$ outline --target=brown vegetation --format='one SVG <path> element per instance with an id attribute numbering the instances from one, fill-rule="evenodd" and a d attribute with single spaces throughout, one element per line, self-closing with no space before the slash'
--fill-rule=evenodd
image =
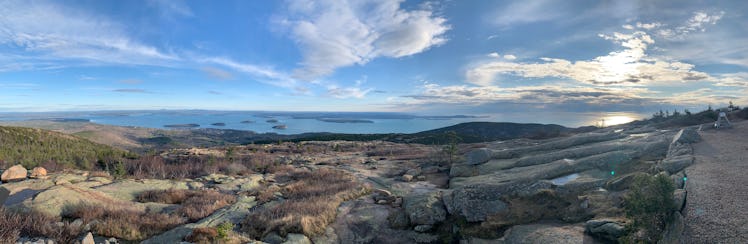
<path id="1" fill-rule="evenodd" d="M 109 206 L 81 204 L 69 207 L 63 214 L 64 217 L 73 218 L 80 218 L 84 223 L 91 224 L 92 230 L 96 234 L 104 236 L 114 237 L 127 240 L 141 240 L 153 235 L 160 233 L 179 225 L 185 223 L 186 220 L 177 215 L 166 214 L 162 213 L 152 213 L 130 207 L 122 206 Z"/>
<path id="2" fill-rule="evenodd" d="M 59 219 L 37 212 L 24 212 L 8 210 L 0 206 L 0 243 L 15 243 L 18 238 L 22 236 L 27 237 L 44 237 L 52 239 L 59 243 L 73 243 L 82 230 L 80 225 L 73 225 L 68 222 L 59 222 Z"/>
<path id="3" fill-rule="evenodd" d="M 272 231 L 277 231 L 282 235 L 289 233 L 302 233 L 309 236 L 313 236 L 324 232 L 327 225 L 334 221 L 338 206 L 344 201 L 355 198 L 367 192 L 368 188 L 356 180 L 351 174 L 341 171 L 329 169 L 321 169 L 313 171 L 299 169 L 279 174 L 284 174 L 293 180 L 281 190 L 286 200 L 280 203 L 262 208 L 254 212 L 245 220 L 244 228 L 252 237 L 259 238 Z"/>
<path id="4" fill-rule="evenodd" d="M 141 240 L 188 222 L 194 222 L 211 214 L 215 211 L 234 202 L 235 197 L 212 190 L 204 190 L 198 191 L 169 189 L 163 190 L 147 191 L 137 196 L 137 200 L 145 202 L 156 202 L 172 204 L 181 204 L 177 209 L 170 213 L 150 212 L 128 206 L 77 205 L 67 208 L 63 216 L 71 219 L 80 218 L 83 222 L 92 224 L 92 229 L 95 234 L 129 240 Z"/>

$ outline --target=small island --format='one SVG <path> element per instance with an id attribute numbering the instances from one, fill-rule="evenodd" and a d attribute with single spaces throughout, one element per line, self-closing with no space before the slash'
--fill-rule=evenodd
<path id="1" fill-rule="evenodd" d="M 255 123 L 255 121 L 249 120 L 243 120 L 245 121 L 241 121 L 240 123 L 245 124 Z"/>
<path id="2" fill-rule="evenodd" d="M 275 129 L 279 129 L 282 130 L 287 129 L 287 126 L 285 125 L 276 125 L 271 128 Z"/>
<path id="3" fill-rule="evenodd" d="M 276 119 L 270 119 L 265 121 L 268 123 L 276 123 L 280 122 Z"/>
<path id="4" fill-rule="evenodd" d="M 226 126 L 226 124 L 222 122 L 218 122 L 220 123 L 214 123 L 210 125 L 217 126 Z"/>
<path id="5" fill-rule="evenodd" d="M 362 119 L 356 119 L 338 118 L 318 118 L 317 120 L 325 122 L 334 123 L 374 123 L 374 121 Z"/>
<path id="6" fill-rule="evenodd" d="M 169 128 L 195 128 L 201 126 L 198 124 L 194 124 L 190 123 L 192 124 L 174 124 L 164 125 L 164 127 Z"/>

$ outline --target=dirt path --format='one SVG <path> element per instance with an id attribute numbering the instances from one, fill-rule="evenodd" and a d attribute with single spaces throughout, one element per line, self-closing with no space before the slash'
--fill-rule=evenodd
<path id="1" fill-rule="evenodd" d="M 694 144 L 695 164 L 686 170 L 688 178 L 686 187 L 688 192 L 686 206 L 684 213 L 686 227 L 680 243 L 748 243 L 748 120 L 732 124 L 734 128 L 721 130 L 708 130 L 700 132 L 704 141 Z"/>

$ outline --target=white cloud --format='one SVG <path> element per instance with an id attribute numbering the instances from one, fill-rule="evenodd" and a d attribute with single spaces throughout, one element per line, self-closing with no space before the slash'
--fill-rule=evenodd
<path id="1" fill-rule="evenodd" d="M 508 54 L 506 55 L 504 55 L 504 59 L 509 60 L 514 60 L 518 58 L 514 55 Z"/>
<path id="2" fill-rule="evenodd" d="M 636 27 L 641 29 L 650 30 L 656 28 L 658 28 L 663 25 L 662 24 L 658 22 L 649 23 L 645 23 L 637 22 L 636 25 Z"/>
<path id="3" fill-rule="evenodd" d="M 588 84 L 597 85 L 611 85 L 609 84 L 636 86 L 649 83 L 661 83 L 668 82 L 702 80 L 710 77 L 706 73 L 695 71 L 693 65 L 681 62 L 658 58 L 648 57 L 646 51 L 649 45 L 654 44 L 654 40 L 646 32 L 637 31 L 629 34 L 615 32 L 611 35 L 600 35 L 600 37 L 614 42 L 622 46 L 624 50 L 611 52 L 604 56 L 600 56 L 590 60 L 571 61 L 563 59 L 547 58 L 541 58 L 542 62 L 532 63 L 525 63 L 506 61 L 497 61 L 482 63 L 468 70 L 466 74 L 467 81 L 474 84 L 484 86 L 492 85 L 499 75 L 509 75 L 527 78 L 545 78 L 552 77 L 569 79 Z"/>
<path id="4" fill-rule="evenodd" d="M 492 53 L 487 54 L 488 57 L 495 58 L 501 58 L 501 55 L 496 52 L 492 52 Z"/>
<path id="5" fill-rule="evenodd" d="M 312 80 L 332 73 L 335 69 L 356 64 L 362 65 L 373 59 L 381 57 L 391 57 L 395 58 L 413 55 L 442 44 L 448 40 L 442 35 L 450 28 L 446 23 L 446 19 L 436 16 L 429 10 L 406 10 L 399 8 L 403 0 L 361 1 L 335 0 L 314 1 L 289 1 L 289 16 L 280 22 L 287 27 L 303 53 L 302 67 L 295 71 L 295 76 L 304 80 Z"/>
<path id="6" fill-rule="evenodd" d="M 260 81 L 264 83 L 280 87 L 289 88 L 295 88 L 298 86 L 298 82 L 293 78 L 281 72 L 279 72 L 269 67 L 265 67 L 249 64 L 241 63 L 228 58 L 220 57 L 213 57 L 209 58 L 204 58 L 199 60 L 200 62 L 218 64 L 238 71 L 247 74 L 256 78 Z"/>
<path id="7" fill-rule="evenodd" d="M 155 47 L 138 42 L 128 37 L 124 27 L 107 19 L 77 10 L 69 9 L 54 2 L 47 2 L 5 1 L 0 4 L 0 44 L 11 45 L 21 48 L 26 52 L 21 54 L 24 58 L 46 60 L 75 59 L 109 63 L 128 64 L 153 64 L 168 60 L 173 61 L 178 59 L 176 56 L 162 52 Z"/>
<path id="8" fill-rule="evenodd" d="M 667 39 L 680 40 L 691 34 L 701 32 L 705 32 L 708 25 L 715 25 L 724 16 L 725 12 L 723 11 L 712 13 L 708 13 L 704 11 L 699 11 L 694 13 L 694 15 L 683 24 L 679 26 L 672 28 L 663 28 L 659 29 L 656 33 L 660 36 Z M 653 26 L 649 26 L 643 25 L 638 27 L 646 29 L 655 29 L 661 27 L 661 25 Z M 650 27 L 652 28 L 645 28 Z"/>
<path id="9" fill-rule="evenodd" d="M 344 87 L 330 86 L 327 91 L 327 95 L 332 97 L 341 99 L 352 98 L 363 98 L 373 89 L 366 89 L 362 90 L 361 88 L 357 87 Z"/>
<path id="10" fill-rule="evenodd" d="M 201 70 L 202 71 L 211 77 L 221 80 L 229 80 L 234 78 L 233 74 L 225 70 L 213 67 L 211 67 L 205 66 L 207 67 L 202 67 Z"/>

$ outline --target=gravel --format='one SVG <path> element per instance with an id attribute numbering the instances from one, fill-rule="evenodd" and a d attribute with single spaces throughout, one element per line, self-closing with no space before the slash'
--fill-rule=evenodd
<path id="1" fill-rule="evenodd" d="M 748 120 L 738 123 L 734 123 L 733 128 L 718 130 L 709 130 L 700 132 L 704 140 L 693 145 L 696 159 L 695 164 L 686 169 L 687 177 L 687 200 L 684 214 L 686 227 L 680 243 L 748 243 Z"/>

